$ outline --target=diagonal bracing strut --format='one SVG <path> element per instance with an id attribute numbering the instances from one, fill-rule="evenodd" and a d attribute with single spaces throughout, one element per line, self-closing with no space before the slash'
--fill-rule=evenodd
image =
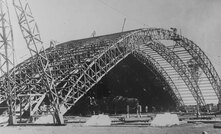
<path id="1" fill-rule="evenodd" d="M 47 94 L 48 98 L 49 96 L 50 103 L 54 110 L 54 116 L 58 124 L 62 124 L 63 123 L 63 119 L 60 115 L 59 104 L 59 100 L 55 87 L 54 83 L 54 79 L 52 75 L 50 66 L 48 58 L 44 50 L 43 42 L 42 42 L 38 27 L 36 22 L 35 21 L 28 3 L 27 0 L 13 0 L 13 5 L 15 9 L 18 20 L 19 25 L 28 48 L 32 57 L 32 74 L 30 79 L 33 80 L 36 78 L 40 79 L 41 89 L 39 90 L 44 90 Z M 33 84 L 30 92 L 39 88 L 39 86 L 35 86 Z M 35 61 L 34 59 L 34 55 L 36 56 Z M 37 70 L 37 72 L 35 71 L 33 70 Z"/>

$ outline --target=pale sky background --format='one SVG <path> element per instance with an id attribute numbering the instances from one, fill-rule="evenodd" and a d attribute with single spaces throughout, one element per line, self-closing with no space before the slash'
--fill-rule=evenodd
<path id="1" fill-rule="evenodd" d="M 121 30 L 124 18 L 126 18 L 125 31 L 138 28 L 151 27 L 155 27 L 166 28 L 175 27 L 182 30 L 182 35 L 193 41 L 204 50 L 212 62 L 221 77 L 221 4 L 221 0 L 29 0 L 30 7 L 39 27 L 41 35 L 47 46 L 51 40 L 55 40 L 61 43 L 72 40 L 90 37 L 92 32 L 95 30 L 97 36 L 100 35 L 113 33 L 122 31 Z M 17 20 L 14 9 L 10 5 L 11 18 L 14 32 L 16 57 L 18 63 L 27 58 L 29 54 L 17 23 Z"/>

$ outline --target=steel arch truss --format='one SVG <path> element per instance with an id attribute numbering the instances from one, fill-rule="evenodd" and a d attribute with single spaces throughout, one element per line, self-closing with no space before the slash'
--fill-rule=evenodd
<path id="1" fill-rule="evenodd" d="M 155 74 L 155 76 L 161 79 L 161 83 L 162 82 L 166 81 L 166 85 L 167 90 L 170 94 L 176 103 L 177 105 L 177 107 L 181 107 L 185 105 L 181 96 L 176 86 L 171 78 L 163 67 L 152 57 L 145 52 L 141 50 L 138 50 L 133 52 L 133 55 L 142 63 Z"/>
<path id="2" fill-rule="evenodd" d="M 176 38 L 174 38 L 178 44 L 179 45 L 183 47 L 192 57 L 198 57 L 193 59 L 195 60 L 206 75 L 210 82 L 215 92 L 218 97 L 218 98 L 220 102 L 221 91 L 220 93 L 221 85 L 221 81 L 219 76 L 214 67 L 209 59 L 201 49 L 201 48 L 191 41 L 186 38 L 183 37 L 178 35 Z M 180 39 L 182 40 L 179 40 Z"/>
<path id="3" fill-rule="evenodd" d="M 161 40 L 168 40 L 175 41 L 178 45 L 182 47 L 193 57 L 199 56 L 196 60 L 199 64 L 201 68 L 208 78 L 219 100 L 220 100 L 220 79 L 212 64 L 208 58 L 198 46 L 191 41 L 177 34 L 173 31 L 157 28 L 149 28 L 147 29 L 141 29 L 120 33 L 98 37 L 69 42 L 58 45 L 54 47 L 48 48 L 45 52 L 48 58 L 52 75 L 55 79 L 54 83 L 59 97 L 60 111 L 64 114 L 69 109 L 99 81 L 104 76 L 114 67 L 131 53 L 141 61 L 149 64 L 152 69 L 159 73 L 159 74 L 167 83 L 173 97 L 179 104 L 181 106 L 185 105 L 181 94 L 173 81 L 164 69 L 149 53 L 145 51 L 146 48 L 150 48 L 162 57 L 173 67 L 183 80 L 183 81 L 187 86 L 195 100 L 197 101 L 199 96 L 201 106 L 206 104 L 201 90 L 195 81 L 191 79 L 191 75 L 190 70 L 186 64 L 175 52 L 159 42 Z M 25 85 L 21 83 L 33 81 L 35 78 L 37 83 L 41 86 L 40 79 L 34 74 L 37 74 L 39 68 L 33 67 L 32 60 L 36 58 L 35 56 L 16 66 L 14 69 L 16 81 L 18 85 L 17 93 L 26 93 L 29 91 L 27 87 L 19 87 L 19 85 Z M 37 100 L 42 100 L 39 96 Z M 38 107 L 40 102 L 36 102 Z M 35 92 L 36 88 L 32 90 Z"/>
<path id="4" fill-rule="evenodd" d="M 64 113 L 69 109 L 92 87 L 104 76 L 114 67 L 122 60 L 128 56 L 132 51 L 133 49 L 131 40 L 128 38 L 124 39 L 122 39 L 104 51 L 94 60 L 89 64 L 85 64 L 84 69 L 79 73 L 79 77 L 70 77 L 70 79 L 72 83 L 69 87 L 64 87 L 65 90 L 64 90 L 61 95 L 62 103 L 61 109 L 62 107 L 62 113 Z"/>
<path id="5" fill-rule="evenodd" d="M 216 94 L 219 101 L 221 100 L 221 96 L 220 92 L 221 88 L 221 81 L 219 76 L 214 67 L 209 59 L 205 54 L 200 48 L 199 46 L 198 46 L 192 41 L 182 36 L 177 34 L 176 32 L 168 30 L 157 28 L 152 28 L 150 29 L 142 29 L 141 32 L 144 37 L 147 38 L 154 40 L 170 40 L 174 41 L 179 45 L 185 49 L 192 57 L 198 57 L 196 60 L 200 66 L 203 71 L 206 75 L 210 82 Z"/>
<path id="6" fill-rule="evenodd" d="M 152 42 L 147 43 L 146 45 L 155 51 L 164 58 L 167 62 L 171 64 L 171 65 L 181 77 L 185 83 L 187 85 L 195 100 L 198 101 L 198 94 L 199 96 L 199 100 L 201 105 L 205 105 L 205 101 L 201 92 L 198 86 L 198 85 L 195 84 L 195 81 L 193 81 L 189 78 L 191 78 L 191 73 L 189 69 L 181 59 L 172 51 L 162 44 L 161 43 L 150 41 Z"/>

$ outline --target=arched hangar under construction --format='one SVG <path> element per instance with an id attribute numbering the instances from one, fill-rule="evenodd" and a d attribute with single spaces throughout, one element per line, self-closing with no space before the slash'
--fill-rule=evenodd
<path id="1" fill-rule="evenodd" d="M 176 33 L 176 29 L 169 30 L 158 28 L 149 28 L 145 29 L 140 29 L 101 36 L 71 41 L 53 46 L 45 50 L 49 60 L 52 75 L 55 79 L 54 84 L 58 94 L 61 113 L 64 114 L 69 110 L 74 111 L 80 111 L 84 109 L 83 106 L 86 96 L 95 97 L 97 101 L 113 96 L 121 96 L 131 98 L 137 98 L 142 106 L 155 107 L 159 109 L 175 109 L 198 104 L 202 107 L 212 103 L 216 105 L 221 98 L 220 91 L 221 82 L 217 72 L 211 62 L 199 46 L 192 41 Z M 24 79 L 27 81 L 32 81 L 35 86 L 41 86 L 40 77 L 32 73 L 38 70 L 37 66 L 32 66 L 33 57 L 15 66 L 15 74 L 19 74 L 17 81 Z M 32 92 L 32 94 L 45 94 L 44 90 L 31 90 L 27 87 L 16 91 L 18 96 Z M 38 107 L 43 99 L 37 97 L 35 102 Z M 33 106 L 33 112 L 38 111 Z"/>

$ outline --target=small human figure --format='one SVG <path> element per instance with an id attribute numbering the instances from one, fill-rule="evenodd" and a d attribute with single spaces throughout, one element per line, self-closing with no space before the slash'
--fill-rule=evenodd
<path id="1" fill-rule="evenodd" d="M 156 109 L 153 105 L 152 108 L 152 112 L 156 112 Z"/>
<path id="2" fill-rule="evenodd" d="M 137 108 L 137 117 L 141 117 L 142 108 L 141 105 L 138 105 Z"/>
<path id="3" fill-rule="evenodd" d="M 129 105 L 127 105 L 126 109 L 127 107 L 127 118 L 129 118 L 130 117 L 129 112 Z"/>
<path id="4" fill-rule="evenodd" d="M 145 106 L 145 112 L 148 113 L 148 106 Z"/>

